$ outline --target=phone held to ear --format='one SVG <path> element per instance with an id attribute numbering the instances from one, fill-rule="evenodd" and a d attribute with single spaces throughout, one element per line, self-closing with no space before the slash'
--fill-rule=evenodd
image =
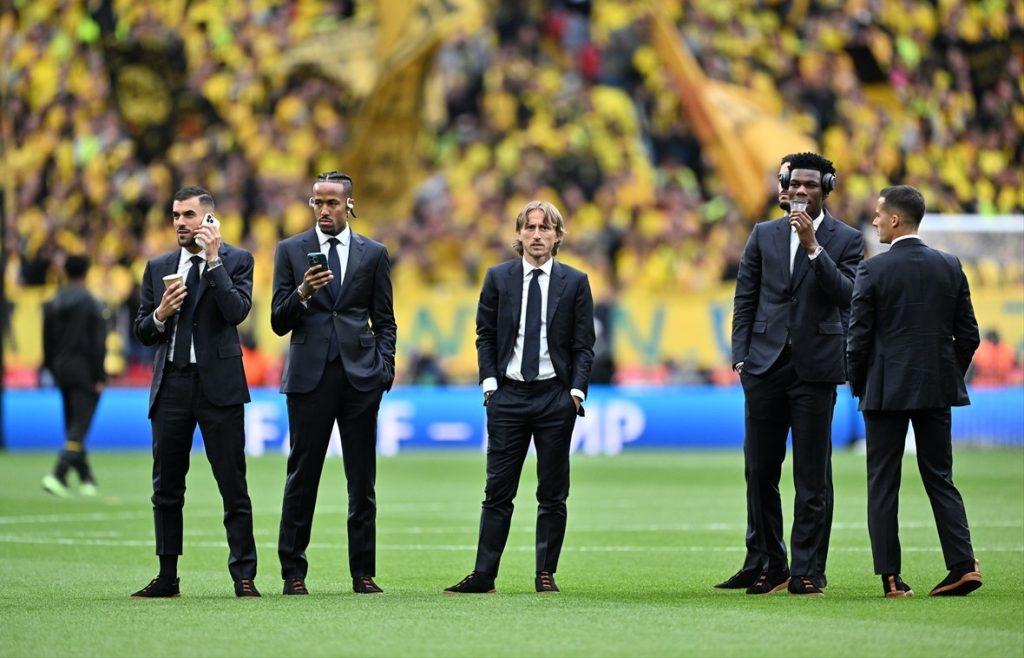
<path id="1" fill-rule="evenodd" d="M 218 219 L 208 212 L 203 218 L 202 225 L 209 225 L 219 229 L 220 223 Z M 205 240 L 200 236 L 196 236 L 196 243 L 201 249 L 205 249 L 206 245 Z"/>
<path id="2" fill-rule="evenodd" d="M 307 259 L 310 267 L 320 266 L 322 270 L 328 269 L 327 256 L 321 252 L 313 252 L 307 254 Z"/>

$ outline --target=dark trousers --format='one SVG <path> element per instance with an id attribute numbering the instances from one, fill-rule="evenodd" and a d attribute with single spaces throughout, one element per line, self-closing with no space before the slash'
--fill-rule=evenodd
<path id="1" fill-rule="evenodd" d="M 183 520 L 182 511 L 193 436 L 197 423 L 202 434 L 207 458 L 210 464 L 222 499 L 229 552 L 228 568 L 234 580 L 255 578 L 257 560 L 253 529 L 251 501 L 247 492 L 245 454 L 244 409 L 242 404 L 220 407 L 212 405 L 205 396 L 195 365 L 180 369 L 168 363 L 152 415 L 153 441 L 153 501 L 156 535 L 156 554 L 161 555 L 182 555 Z"/>
<path id="2" fill-rule="evenodd" d="M 901 570 L 901 552 L 898 534 L 898 510 L 901 468 L 908 422 L 912 422 L 914 427 L 919 471 L 932 508 L 947 569 L 974 558 L 964 504 L 952 478 L 951 412 L 949 408 L 908 411 L 865 411 L 868 484 L 868 520 L 875 574 L 898 574 Z"/>
<path id="3" fill-rule="evenodd" d="M 383 389 L 363 393 L 350 385 L 340 359 L 327 362 L 321 382 L 311 393 L 287 395 L 291 447 L 288 459 L 278 549 L 283 579 L 305 578 L 308 568 L 305 551 L 310 541 L 312 523 L 322 471 L 333 428 L 337 422 L 340 434 L 348 497 L 348 547 L 350 572 L 353 577 L 375 575 L 375 530 L 376 510 L 375 493 L 377 417 Z"/>
<path id="4" fill-rule="evenodd" d="M 515 497 L 532 436 L 536 448 L 538 485 L 536 493 L 538 504 L 536 534 L 536 571 L 556 572 L 565 532 L 567 515 L 566 502 L 569 491 L 569 458 L 572 433 L 577 416 L 575 404 L 568 390 L 556 378 L 532 383 L 505 380 L 487 402 L 487 423 L 488 435 L 486 485 L 481 517 L 475 570 L 496 577 L 509 532 Z"/>
<path id="5" fill-rule="evenodd" d="M 94 479 L 85 456 L 84 443 L 101 396 L 93 388 L 62 386 L 60 390 L 62 400 L 66 442 L 54 470 L 54 475 L 63 482 L 69 470 L 74 469 L 82 482 L 92 482 Z"/>
<path id="6" fill-rule="evenodd" d="M 787 560 L 779 486 L 788 433 L 792 431 L 794 485 L 796 490 L 791 537 L 792 558 L 791 573 L 796 576 L 812 576 L 824 573 L 832 515 L 831 426 L 836 394 L 834 384 L 802 381 L 797 377 L 786 348 L 772 367 L 762 375 L 743 374 L 742 379 L 746 402 L 744 454 L 747 491 L 748 528 L 747 538 L 748 562 L 760 561 L 762 566 L 771 569 L 787 569 Z"/>

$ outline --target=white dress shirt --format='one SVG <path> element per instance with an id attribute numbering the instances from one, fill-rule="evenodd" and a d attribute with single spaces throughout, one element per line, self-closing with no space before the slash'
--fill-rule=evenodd
<path id="1" fill-rule="evenodd" d="M 523 257 L 523 281 L 519 327 L 513 353 L 505 372 L 506 378 L 516 381 L 524 381 L 521 371 L 525 342 L 527 303 L 530 285 L 534 270 L 538 269 L 542 272 L 539 276 L 538 281 L 541 293 L 539 368 L 535 381 L 547 380 L 557 377 L 550 356 L 547 338 L 547 316 L 548 292 L 554 259 L 549 259 L 539 268 L 532 265 Z M 483 380 L 482 387 L 485 394 L 498 389 L 497 378 L 490 377 Z M 572 389 L 570 394 L 581 400 L 585 399 L 584 393 L 578 389 Z"/>
<path id="2" fill-rule="evenodd" d="M 351 238 L 351 230 L 347 224 L 345 229 L 336 236 L 329 235 L 323 232 L 317 223 L 314 228 L 319 242 L 321 252 L 328 257 L 328 270 L 329 264 L 330 239 L 334 238 L 340 241 L 336 248 L 338 255 L 340 265 L 339 274 L 339 288 L 342 283 L 346 274 Z M 309 299 L 302 300 L 300 296 L 300 302 L 304 307 L 308 307 Z"/>
<path id="3" fill-rule="evenodd" d="M 198 254 L 193 254 L 181 247 L 177 272 L 183 276 L 183 280 L 187 281 L 189 272 L 192 266 L 191 259 L 194 256 L 199 256 L 202 260 L 201 269 L 199 273 L 200 278 L 205 273 L 207 260 L 205 250 L 201 250 Z M 173 360 L 177 330 L 178 326 L 175 324 L 167 354 L 167 361 Z M 161 322 L 156 316 L 156 312 L 154 311 L 153 317 L 157 330 L 162 333 L 166 330 L 166 322 Z M 196 358 L 194 340 L 194 335 L 190 348 L 190 355 L 189 357 L 191 365 L 197 362 Z M 185 303 L 190 303 L 186 295 Z M 196 294 L 195 290 L 190 294 Z"/>
<path id="4" fill-rule="evenodd" d="M 800 241 L 796 228 L 791 226 L 790 254 L 789 263 L 790 274 L 792 275 L 794 262 L 798 249 L 801 248 Z M 817 218 L 813 219 L 813 231 L 817 231 L 824 218 L 824 210 L 821 210 Z M 810 260 L 814 260 L 821 253 L 818 251 L 813 254 L 808 256 Z"/>

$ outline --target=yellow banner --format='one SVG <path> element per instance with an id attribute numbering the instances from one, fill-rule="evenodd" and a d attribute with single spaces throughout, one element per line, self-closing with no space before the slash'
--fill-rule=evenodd
<path id="1" fill-rule="evenodd" d="M 654 12 L 650 19 L 653 44 L 678 93 L 681 106 L 702 144 L 709 152 L 717 173 L 725 183 L 728 192 L 748 219 L 758 219 L 773 188 L 766 186 L 766 182 L 778 168 L 779 160 L 786 153 L 814 150 L 814 140 L 793 129 L 779 118 L 764 111 L 767 103 L 752 92 L 741 87 L 707 79 L 696 60 L 692 56 L 672 23 L 662 14 Z"/>

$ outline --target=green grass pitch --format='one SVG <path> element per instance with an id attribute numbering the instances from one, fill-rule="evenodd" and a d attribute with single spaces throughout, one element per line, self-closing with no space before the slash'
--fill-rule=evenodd
<path id="1" fill-rule="evenodd" d="M 150 460 L 147 454 L 96 454 L 91 457 L 103 492 L 100 499 L 57 500 L 42 493 L 38 480 L 54 462 L 51 454 L 0 454 L 0 656 L 516 656 L 1024 656 L 1024 451 L 956 449 L 955 476 L 965 500 L 985 586 L 962 600 L 923 596 L 945 573 L 932 516 L 911 455 L 905 460 L 901 513 L 905 577 L 919 595 L 908 600 L 885 600 L 872 570 L 866 523 L 866 476 L 863 456 L 838 452 L 834 458 L 836 506 L 826 597 L 810 601 L 783 594 L 757 598 L 710 588 L 740 566 L 745 513 L 740 452 L 633 453 L 612 458 L 574 456 L 567 537 L 558 575 L 560 596 L 533 593 L 534 482 L 532 458 L 527 464 L 496 596 L 451 597 L 440 592 L 472 569 L 484 469 L 483 454 L 410 453 L 378 461 L 378 581 L 387 593 L 377 597 L 351 594 L 345 549 L 345 494 L 340 457 L 326 464 L 310 551 L 309 597 L 282 597 L 275 546 L 284 471 L 280 455 L 249 459 L 249 484 L 254 506 L 262 600 L 235 600 L 228 574 L 220 502 L 204 456 L 194 454 L 185 507 L 185 553 L 180 564 L 182 598 L 162 601 L 133 601 L 127 596 L 157 573 L 149 497 Z M 787 525 L 791 517 L 792 486 L 788 470 L 783 481 Z"/>

